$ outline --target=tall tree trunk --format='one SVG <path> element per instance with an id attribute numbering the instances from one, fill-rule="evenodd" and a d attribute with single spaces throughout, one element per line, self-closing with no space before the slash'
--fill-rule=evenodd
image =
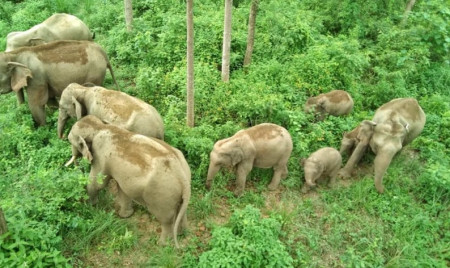
<path id="1" fill-rule="evenodd" d="M 254 40 L 255 26 L 257 11 L 259 3 L 259 0 L 252 0 L 250 12 L 249 17 L 248 27 L 247 46 L 244 61 L 244 67 L 250 65 L 254 44 Z"/>
<path id="2" fill-rule="evenodd" d="M 404 13 L 403 18 L 401 23 L 402 25 L 406 24 L 407 19 L 416 1 L 417 0 L 410 0 L 408 3 Z"/>
<path id="3" fill-rule="evenodd" d="M 2 208 L 0 206 L 0 235 L 1 235 L 7 232 L 8 231 L 7 227 L 6 222 Z"/>
<path id="4" fill-rule="evenodd" d="M 222 64 L 222 81 L 227 82 L 229 82 L 230 68 L 230 57 L 231 37 L 231 33 L 232 11 L 232 6 L 233 0 L 225 0 L 224 23 L 223 43 Z"/>
<path id="5" fill-rule="evenodd" d="M 190 127 L 194 127 L 194 33 L 193 10 L 193 0 L 187 0 L 187 15 L 186 13 L 187 21 L 187 125 Z"/>
<path id="6" fill-rule="evenodd" d="M 126 27 L 128 32 L 131 32 L 132 30 L 133 13 L 132 10 L 132 0 L 124 0 L 124 8 Z"/>

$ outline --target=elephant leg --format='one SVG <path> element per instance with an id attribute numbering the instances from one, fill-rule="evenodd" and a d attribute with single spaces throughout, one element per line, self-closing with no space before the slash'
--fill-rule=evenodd
<path id="1" fill-rule="evenodd" d="M 279 185 L 280 181 L 283 176 L 283 178 L 287 177 L 288 171 L 287 172 L 287 167 L 288 166 L 284 165 L 281 167 L 276 167 L 274 168 L 274 172 L 271 183 L 268 185 L 268 189 L 272 191 L 277 189 Z"/>
<path id="2" fill-rule="evenodd" d="M 120 186 L 118 186 L 117 201 L 117 203 L 119 207 L 118 215 L 123 218 L 126 218 L 131 216 L 134 212 L 134 210 L 132 206 L 132 199 L 126 195 L 123 191 Z"/>
<path id="3" fill-rule="evenodd" d="M 246 178 L 248 174 L 251 170 L 253 166 L 252 165 L 251 163 L 240 163 L 238 167 L 236 172 L 237 176 L 236 183 L 236 188 L 234 192 L 235 196 L 241 196 L 245 188 Z"/>
<path id="4" fill-rule="evenodd" d="M 100 175 L 100 170 L 99 170 L 94 166 L 92 166 L 91 169 L 89 177 L 90 177 L 90 181 L 88 185 L 87 186 L 87 190 L 91 204 L 94 205 L 98 202 L 98 192 L 105 187 L 111 178 L 112 177 L 108 176 L 102 178 L 98 175 Z"/>
<path id="5" fill-rule="evenodd" d="M 160 238 L 158 242 L 159 245 L 163 246 L 167 245 L 167 241 L 171 236 L 172 238 L 173 231 L 172 233 L 173 228 L 173 224 L 171 222 L 167 222 L 165 223 L 161 223 L 162 230 L 161 233 Z"/>
<path id="6" fill-rule="evenodd" d="M 384 191 L 383 181 L 383 177 L 393 158 L 396 153 L 397 152 L 390 152 L 386 153 L 382 152 L 379 152 L 375 158 L 374 162 L 375 176 L 374 181 L 375 179 L 375 186 L 377 190 L 379 193 L 383 193 Z"/>
<path id="7" fill-rule="evenodd" d="M 340 166 L 337 166 L 335 169 L 330 172 L 329 176 L 329 180 L 328 184 L 330 187 L 334 187 L 336 185 L 336 181 L 337 175 L 340 169 Z"/>
<path id="8" fill-rule="evenodd" d="M 36 123 L 37 126 L 42 126 L 46 124 L 46 121 L 45 106 L 48 100 L 48 95 L 47 88 L 43 86 L 42 87 L 38 87 L 31 89 L 30 88 L 27 90 L 28 98 L 28 104 L 33 118 Z"/>

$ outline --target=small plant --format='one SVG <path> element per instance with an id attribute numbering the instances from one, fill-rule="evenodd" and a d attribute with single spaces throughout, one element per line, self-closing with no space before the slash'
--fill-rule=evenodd
<path id="1" fill-rule="evenodd" d="M 281 232 L 281 223 L 272 218 L 262 218 L 259 210 L 248 204 L 244 209 L 235 211 L 232 215 L 229 222 L 226 226 L 216 228 L 212 233 L 212 238 L 210 242 L 211 249 L 203 253 L 199 259 L 198 267 L 293 267 L 293 259 L 288 253 L 285 246 L 279 239 Z"/>

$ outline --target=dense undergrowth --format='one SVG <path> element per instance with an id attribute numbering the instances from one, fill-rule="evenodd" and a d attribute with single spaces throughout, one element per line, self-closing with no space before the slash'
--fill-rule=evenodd
<path id="1" fill-rule="evenodd" d="M 96 34 L 96 39 L 107 51 L 122 89 L 152 104 L 164 117 L 167 142 L 183 151 L 192 171 L 192 197 L 189 209 L 190 228 L 181 240 L 182 250 L 156 246 L 158 230 L 154 219 L 141 208 L 129 219 L 120 219 L 114 213 L 112 196 L 105 192 L 98 206 L 93 207 L 86 203 L 85 188 L 89 166 L 83 161 L 79 167 L 64 168 L 63 164 L 72 155 L 67 140 L 58 140 L 56 133 L 57 110 L 47 109 L 47 126 L 35 129 L 27 105 L 18 106 L 12 94 L 0 96 L 0 205 L 5 213 L 10 233 L 0 237 L 0 267 L 105 266 L 216 267 L 445 267 L 449 265 L 450 119 L 450 34 L 450 9 L 443 0 L 418 1 L 405 24 L 401 22 L 407 1 L 293 0 L 280 1 L 274 0 L 261 1 L 257 18 L 255 48 L 251 65 L 244 69 L 242 65 L 246 44 L 249 0 L 234 1 L 230 83 L 224 84 L 220 79 L 223 20 L 223 1 L 194 1 L 195 45 L 195 128 L 189 129 L 185 124 L 186 66 L 185 2 L 177 0 L 134 1 L 134 32 L 126 33 L 123 16 L 123 0 L 81 1 L 38 0 L 12 1 L 0 0 L 0 49 L 4 49 L 8 32 L 27 29 L 56 12 L 66 12 L 79 16 Z M 426 113 L 427 121 L 423 134 L 396 157 L 385 176 L 386 193 L 380 196 L 374 189 L 371 155 L 364 158 L 358 177 L 340 183 L 337 188 L 319 187 L 315 193 L 301 195 L 303 173 L 298 164 L 299 159 L 324 146 L 338 147 L 343 132 L 353 129 L 362 119 L 370 119 L 377 107 L 397 97 L 416 97 Z M 239 198 L 232 196 L 234 177 L 227 172 L 220 173 L 211 192 L 206 191 L 204 184 L 209 162 L 209 153 L 215 141 L 231 135 L 238 130 L 263 122 L 272 122 L 285 126 L 293 136 L 294 148 L 289 166 L 290 173 L 279 191 L 269 192 L 266 188 L 272 171 L 252 170 L 245 194 Z M 355 101 L 355 111 L 349 116 L 316 122 L 314 117 L 303 113 L 302 107 L 307 97 L 335 89 L 344 89 L 351 93 Z M 107 74 L 106 87 L 112 87 L 111 77 Z"/>

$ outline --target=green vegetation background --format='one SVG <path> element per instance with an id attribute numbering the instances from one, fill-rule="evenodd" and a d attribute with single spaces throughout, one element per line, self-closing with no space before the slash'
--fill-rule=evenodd
<path id="1" fill-rule="evenodd" d="M 59 140 L 56 134 L 57 110 L 47 109 L 48 125 L 35 129 L 27 105 L 17 106 L 14 94 L 0 95 L 0 205 L 4 210 L 10 233 L 0 238 L 0 267 L 106 266 L 185 267 L 443 267 L 449 266 L 450 118 L 450 4 L 448 0 L 417 1 L 406 23 L 401 23 L 407 0 L 364 1 L 360 0 L 261 0 L 257 17 L 255 47 L 251 66 L 243 68 L 250 0 L 234 0 L 231 57 L 231 79 L 229 84 L 222 83 L 220 77 L 223 19 L 223 1 L 206 0 L 194 1 L 195 47 L 195 129 L 185 127 L 186 63 L 186 5 L 182 0 L 159 0 L 133 1 L 134 32 L 125 32 L 122 0 L 36 0 L 14 1 L 0 0 L 0 50 L 4 49 L 6 36 L 10 31 L 26 30 L 56 12 L 72 13 L 83 20 L 96 34 L 96 39 L 107 51 L 123 90 L 150 103 L 160 111 L 166 124 L 166 141 L 183 151 L 192 169 L 192 197 L 189 209 L 190 228 L 181 240 L 183 250 L 156 246 L 158 228 L 148 229 L 138 227 L 146 213 L 141 207 L 131 219 L 119 219 L 114 213 L 112 195 L 104 191 L 100 205 L 93 207 L 84 201 L 89 166 L 84 161 L 80 167 L 64 168 L 62 164 L 72 156 L 67 140 Z M 396 157 L 385 176 L 386 193 L 380 196 L 374 189 L 370 155 L 361 162 L 369 170 L 334 189 L 319 187 L 315 193 L 305 196 L 300 193 L 303 173 L 298 164 L 299 159 L 324 146 L 339 147 L 343 131 L 351 131 L 362 119 L 370 119 L 377 107 L 397 97 L 416 97 L 428 116 L 423 134 Z M 236 131 L 263 122 L 272 122 L 285 126 L 293 136 L 294 148 L 289 167 L 290 175 L 282 184 L 281 192 L 271 193 L 265 190 L 272 171 L 254 169 L 249 177 L 247 190 L 242 198 L 234 198 L 231 192 L 234 177 L 226 171 L 219 175 L 210 193 L 204 187 L 211 147 L 216 140 L 230 136 Z M 355 101 L 355 111 L 348 117 L 330 117 L 320 123 L 302 112 L 302 107 L 307 97 L 335 89 L 343 89 L 351 93 Z M 106 87 L 113 88 L 111 78 L 107 74 Z M 148 216 L 145 222 L 157 222 Z"/>

